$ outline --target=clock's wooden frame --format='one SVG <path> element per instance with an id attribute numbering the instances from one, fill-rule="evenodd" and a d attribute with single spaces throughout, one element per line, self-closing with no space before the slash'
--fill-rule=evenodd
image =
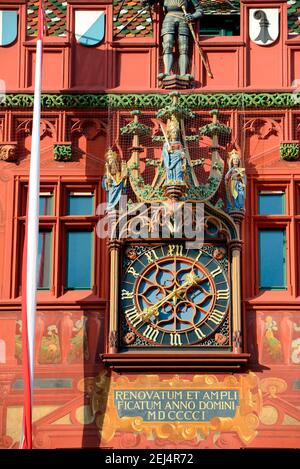
<path id="1" fill-rule="evenodd" d="M 241 251 L 240 228 L 242 217 L 239 212 L 234 218 L 219 211 L 214 207 L 206 205 L 206 212 L 213 213 L 221 218 L 224 228 L 227 226 L 228 237 L 227 244 L 229 249 L 231 285 L 232 295 L 231 299 L 232 321 L 232 340 L 233 346 L 232 351 L 182 351 L 177 349 L 165 351 L 158 350 L 144 351 L 118 351 L 119 278 L 120 274 L 120 256 L 122 245 L 122 240 L 113 240 L 109 242 L 110 258 L 110 297 L 108 346 L 106 352 L 101 355 L 101 359 L 105 365 L 116 371 L 140 371 L 145 370 L 158 371 L 212 370 L 221 371 L 225 370 L 237 371 L 242 369 L 248 362 L 251 355 L 244 350 L 242 327 L 241 282 Z M 229 224 L 231 229 L 228 229 Z"/>

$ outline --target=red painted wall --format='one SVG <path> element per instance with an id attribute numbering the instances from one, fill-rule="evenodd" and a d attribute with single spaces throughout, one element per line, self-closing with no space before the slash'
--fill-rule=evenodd
<path id="1" fill-rule="evenodd" d="M 155 9 L 153 19 L 153 37 L 138 38 L 113 37 L 112 24 L 112 6 L 110 1 L 81 2 L 73 0 L 69 2 L 69 8 L 67 18 L 67 32 L 65 37 L 46 37 L 44 43 L 44 73 L 43 88 L 48 91 L 67 90 L 93 91 L 114 90 L 122 91 L 153 90 L 158 89 L 157 76 L 161 60 L 159 8 Z M 194 52 L 191 71 L 195 78 L 196 89 L 208 91 L 214 90 L 261 89 L 285 89 L 291 86 L 293 80 L 298 76 L 300 44 L 299 36 L 288 36 L 287 23 L 287 8 L 286 1 L 280 0 L 276 2 L 251 0 L 241 1 L 241 36 L 213 37 L 200 36 L 200 44 L 209 61 L 214 78 L 209 78 L 202 65 L 198 52 Z M 8 2 L 0 1 L 4 8 L 12 8 L 18 10 L 19 20 L 19 32 L 17 41 L 13 44 L 1 49 L 1 58 L 5 64 L 1 74 L 6 83 L 7 90 L 32 90 L 34 75 L 34 39 L 26 36 L 25 24 L 26 8 L 24 1 L 13 0 L 13 5 L 9 6 Z M 278 7 L 280 11 L 281 23 L 279 39 L 269 46 L 263 48 L 249 40 L 249 8 Z M 74 14 L 76 9 L 100 9 L 106 12 L 106 31 L 104 40 L 96 47 L 84 47 L 77 43 L 73 33 L 75 25 Z M 138 63 L 139 74 L 133 73 Z"/>
<path id="2" fill-rule="evenodd" d="M 263 397 L 259 411 L 259 424 L 255 438 L 245 443 L 236 431 L 226 430 L 215 440 L 213 431 L 202 441 L 178 439 L 172 436 L 150 440 L 144 432 L 116 431 L 107 424 L 105 438 L 99 437 L 98 429 L 109 416 L 105 411 L 106 401 L 98 403 L 99 421 L 83 422 L 78 409 L 89 404 L 93 386 L 92 378 L 102 370 L 98 357 L 103 350 L 107 327 L 108 279 L 108 257 L 106 241 L 95 238 L 95 249 L 93 289 L 89 292 L 64 292 L 62 274 L 58 267 L 63 254 L 61 227 L 54 216 L 51 221 L 54 225 L 54 268 L 51 291 L 39 293 L 36 342 L 36 377 L 48 381 L 47 388 L 38 387 L 35 392 L 35 446 L 40 448 L 95 446 L 108 446 L 117 448 L 150 447 L 200 447 L 237 448 L 242 446 L 263 447 L 296 447 L 299 443 L 299 358 L 300 322 L 299 240 L 300 228 L 300 162 L 280 161 L 280 143 L 299 140 L 300 109 L 281 109 L 221 110 L 233 129 L 232 139 L 243 152 L 248 180 L 246 216 L 243 228 L 243 311 L 247 348 L 252 355 L 250 368 L 259 380 L 257 393 Z M 153 38 L 112 40 L 112 1 L 70 0 L 66 38 L 45 38 L 43 90 L 56 92 L 159 92 L 156 78 L 160 62 L 158 10 L 155 14 Z M 22 375 L 20 356 L 20 291 L 19 286 L 20 254 L 23 193 L 22 188 L 28 179 L 30 144 L 30 129 L 31 109 L 0 109 L 1 143 L 18 142 L 17 162 L 0 162 L 0 447 L 17 446 L 23 395 L 16 382 Z M 248 40 L 248 9 L 255 7 L 279 7 L 281 18 L 286 17 L 286 1 L 243 0 L 241 4 L 241 36 L 235 37 L 201 38 L 201 44 L 208 57 L 214 76 L 213 80 L 207 77 L 198 55 L 194 53 L 192 63 L 197 86 L 192 92 L 235 91 L 291 91 L 291 82 L 299 76 L 300 36 L 288 38 L 286 22 L 282 20 L 279 40 L 269 47 L 259 47 Z M 94 187 L 97 204 L 105 199 L 99 179 L 104 170 L 104 154 L 107 143 L 111 139 L 108 112 L 96 109 L 62 109 L 43 110 L 44 134 L 42 138 L 41 181 L 45 187 L 51 186 L 61 195 L 63 186 Z M 0 49 L 1 77 L 5 81 L 8 92 L 31 92 L 34 80 L 35 40 L 26 38 L 25 27 L 26 4 L 24 0 L 0 1 L 0 8 L 15 8 L 19 14 L 19 36 L 15 44 Z M 269 225 L 287 227 L 288 259 L 288 291 L 261 293 L 258 288 L 257 228 Z M 77 8 L 101 8 L 107 12 L 107 27 L 105 39 L 98 47 L 86 48 L 77 44 L 71 32 L 75 28 L 73 11 Z M 272 187 L 286 190 L 287 215 L 261 219 L 257 214 L 257 195 L 259 190 Z M 53 161 L 53 144 L 70 142 L 77 151 L 71 162 Z M 272 339 L 277 348 L 276 354 L 265 331 L 269 315 L 276 324 Z M 48 326 L 56 326 L 55 349 L 50 347 Z M 121 109 L 113 115 L 115 127 L 129 112 Z M 60 387 L 50 388 L 49 379 L 68 380 Z M 104 378 L 107 388 L 112 382 L 123 378 L 115 375 Z M 88 318 L 85 327 L 75 329 L 82 316 Z M 97 216 L 87 222 L 96 227 Z M 191 380 L 194 376 L 188 373 L 180 378 Z M 43 347 L 51 352 L 48 357 L 43 354 Z M 206 119 L 207 111 L 197 110 Z M 131 382 L 137 377 L 129 375 Z M 58 206 L 63 202 L 59 195 Z M 154 111 L 148 112 L 153 119 Z"/>

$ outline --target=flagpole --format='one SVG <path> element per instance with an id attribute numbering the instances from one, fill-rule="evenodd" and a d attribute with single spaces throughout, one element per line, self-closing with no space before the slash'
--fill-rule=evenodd
<path id="1" fill-rule="evenodd" d="M 42 0 L 39 1 L 38 33 L 36 47 L 35 82 L 34 91 L 34 101 L 32 135 L 29 180 L 28 201 L 25 232 L 22 280 L 22 356 L 24 388 L 24 399 L 23 426 L 20 444 L 20 448 L 25 449 L 32 449 L 32 405 L 34 374 L 34 353 L 35 331 L 36 303 L 36 296 L 38 272 L 38 246 L 39 224 L 39 202 L 40 180 L 40 128 L 41 106 L 41 91 L 42 57 L 43 15 L 42 4 Z"/>

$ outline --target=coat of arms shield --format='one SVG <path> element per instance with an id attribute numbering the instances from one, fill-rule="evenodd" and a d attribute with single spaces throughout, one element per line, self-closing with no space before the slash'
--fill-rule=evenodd
<path id="1" fill-rule="evenodd" d="M 9 45 L 13 43 L 17 37 L 18 29 L 18 16 L 17 11 L 5 10 L 0 10 L 0 46 L 5 46 Z"/>
<path id="2" fill-rule="evenodd" d="M 264 46 L 270 45 L 276 41 L 279 35 L 279 8 L 264 8 L 262 9 L 249 9 L 249 34 L 252 41 L 259 45 Z"/>
<path id="3" fill-rule="evenodd" d="M 75 36 L 78 43 L 85 46 L 94 46 L 100 43 L 103 39 L 105 35 L 105 11 L 85 10 L 79 10 L 75 12 Z"/>

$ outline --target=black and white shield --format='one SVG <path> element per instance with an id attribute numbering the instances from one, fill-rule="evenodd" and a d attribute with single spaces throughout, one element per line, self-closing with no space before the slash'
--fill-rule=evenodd
<path id="1" fill-rule="evenodd" d="M 262 46 L 266 46 L 271 44 L 275 42 L 279 35 L 279 8 L 265 8 L 261 9 L 249 9 L 249 34 L 252 41 Z"/>

